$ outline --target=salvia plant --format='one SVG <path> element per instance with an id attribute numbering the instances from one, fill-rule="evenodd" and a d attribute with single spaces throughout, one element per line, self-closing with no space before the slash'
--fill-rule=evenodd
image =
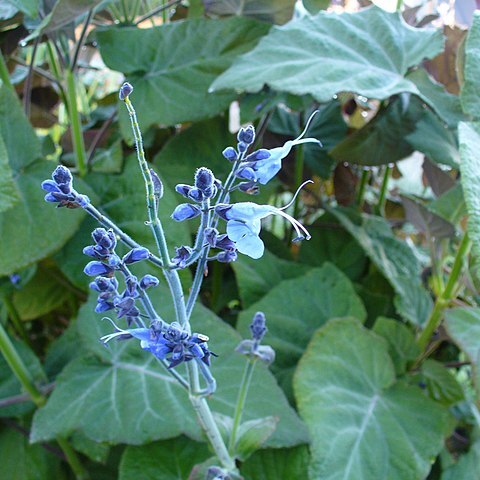
<path id="1" fill-rule="evenodd" d="M 68 168 L 62 165 L 56 167 L 50 179 L 43 181 L 41 187 L 46 192 L 45 201 L 57 204 L 57 207 L 82 208 L 102 225 L 92 231 L 93 244 L 84 247 L 83 253 L 93 259 L 84 267 L 84 274 L 94 278 L 89 287 L 99 295 L 94 312 L 111 314 L 103 317 L 111 323 L 114 331 L 99 338 L 106 345 L 112 341 L 139 340 L 138 347 L 153 355 L 185 390 L 214 452 L 219 465 L 209 465 L 205 479 L 234 479 L 238 477 L 236 446 L 241 442 L 241 422 L 254 365 L 258 360 L 269 366 L 274 360 L 276 354 L 270 346 L 260 344 L 267 330 L 265 315 L 261 312 L 255 313 L 250 326 L 251 338 L 242 341 L 235 351 L 247 357 L 244 376 L 239 385 L 238 401 L 232 414 L 233 419 L 227 438 L 223 438 L 207 399 L 216 393 L 217 383 L 210 369 L 212 361 L 223 361 L 210 349 L 208 332 L 196 333 L 193 312 L 209 261 L 228 263 L 236 261 L 238 253 L 257 259 L 264 254 L 264 244 L 260 237 L 262 219 L 277 214 L 290 222 L 296 233 L 293 241 L 309 240 L 310 235 L 304 226 L 285 211 L 292 205 L 301 188 L 309 181 L 303 183 L 289 203 L 281 208 L 247 201 L 230 203 L 231 193 L 236 190 L 253 195 L 280 171 L 283 160 L 295 145 L 306 143 L 321 145 L 320 140 L 304 137 L 317 110 L 312 113 L 302 133 L 294 140 L 288 141 L 281 147 L 270 149 L 254 149 L 255 129 L 250 125 L 238 131 L 236 148 L 229 146 L 222 151 L 223 156 L 232 166 L 227 178 L 222 181 L 207 167 L 199 167 L 193 175 L 193 184 L 177 184 L 174 189 L 187 201 L 178 205 L 171 214 L 172 221 L 181 222 L 200 217 L 195 244 L 175 246 L 176 256 L 170 258 L 163 227 L 158 214 L 162 208 L 163 184 L 156 172 L 150 168 L 145 157 L 142 136 L 130 96 L 133 91 L 133 86 L 126 82 L 120 87 L 119 97 L 125 104 L 129 114 L 136 146 L 138 162 L 145 184 L 148 219 L 146 223 L 150 228 L 158 250 L 155 254 L 131 239 L 113 220 L 106 217 L 93 205 L 88 197 L 74 189 L 72 174 Z M 151 263 L 162 269 L 175 307 L 175 319 L 165 319 L 158 314 L 150 299 L 159 283 L 159 279 L 149 273 L 139 278 L 132 271 L 132 265 L 142 261 Z M 188 296 L 185 298 L 178 271 L 196 264 L 196 271 Z M 121 242 L 130 249 L 122 257 L 117 250 L 117 242 Z M 186 376 L 177 371 L 177 366 L 186 363 Z"/>

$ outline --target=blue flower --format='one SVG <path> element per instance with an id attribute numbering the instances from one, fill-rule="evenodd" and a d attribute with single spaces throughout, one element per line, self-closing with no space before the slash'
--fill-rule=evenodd
<path id="1" fill-rule="evenodd" d="M 127 82 L 125 82 L 121 87 L 119 91 L 119 99 L 123 101 L 124 100 L 133 92 L 133 88 L 131 84 Z"/>
<path id="2" fill-rule="evenodd" d="M 197 206 L 192 204 L 184 203 L 177 206 L 171 216 L 173 220 L 178 222 L 194 218 L 201 214 L 201 209 Z"/>
<path id="3" fill-rule="evenodd" d="M 270 155 L 266 158 L 253 162 L 247 157 L 249 164 L 255 173 L 256 177 L 256 181 L 264 185 L 270 181 L 280 170 L 282 166 L 282 161 L 290 152 L 294 146 L 304 143 L 315 143 L 322 146 L 321 142 L 314 138 L 302 138 L 305 134 L 311 123 L 313 118 L 318 111 L 318 109 L 311 114 L 308 120 L 304 130 L 296 139 L 288 141 L 281 147 L 274 148 L 268 151 Z M 250 178 L 243 177 L 243 178 L 250 179 Z"/>
<path id="4" fill-rule="evenodd" d="M 190 247 L 186 246 L 180 246 L 182 247 L 177 247 L 175 248 L 176 252 L 176 256 L 172 258 L 171 262 L 175 266 L 180 269 L 182 269 L 186 268 L 188 261 L 190 258 L 192 253 L 192 249 Z"/>
<path id="5" fill-rule="evenodd" d="M 108 276 L 112 275 L 115 269 L 110 266 L 98 261 L 90 261 L 84 269 L 84 273 L 89 276 L 98 276 L 96 275 Z"/>
<path id="6" fill-rule="evenodd" d="M 227 221 L 227 232 L 228 238 L 234 241 L 239 252 L 247 255 L 255 259 L 260 258 L 264 252 L 264 245 L 259 236 L 261 228 L 261 219 L 265 218 L 271 215 L 278 215 L 287 219 L 295 229 L 297 236 L 293 241 L 297 241 L 312 238 L 302 223 L 283 211 L 292 204 L 301 188 L 307 183 L 314 183 L 310 181 L 306 181 L 300 186 L 290 203 L 283 207 L 279 208 L 269 205 L 260 205 L 250 202 L 242 202 L 230 205 L 220 204 L 215 209 L 217 214 Z"/>
<path id="7" fill-rule="evenodd" d="M 185 331 L 181 327 L 178 323 L 174 322 L 168 326 L 165 330 L 159 331 L 155 327 L 147 328 L 121 329 L 112 322 L 116 332 L 101 337 L 102 342 L 106 344 L 113 339 L 118 339 L 122 340 L 131 338 L 135 338 L 139 339 L 141 348 L 148 351 L 161 360 L 167 359 L 170 363 L 168 368 L 172 368 L 183 362 L 188 362 L 195 358 L 199 360 L 209 367 L 210 363 L 210 356 L 217 356 L 208 349 L 208 337 L 202 334 L 194 333 L 190 335 Z"/>
<path id="8" fill-rule="evenodd" d="M 140 287 L 144 290 L 148 288 L 157 286 L 159 283 L 159 279 L 153 275 L 147 274 L 140 279 Z"/>

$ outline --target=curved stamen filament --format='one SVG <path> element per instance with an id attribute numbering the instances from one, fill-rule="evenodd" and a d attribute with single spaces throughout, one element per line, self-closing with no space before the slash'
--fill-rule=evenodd
<path id="1" fill-rule="evenodd" d="M 315 110 L 310 116 L 309 119 L 308 119 L 304 129 L 301 133 L 293 142 L 295 143 L 303 137 L 306 133 L 311 124 L 314 117 L 318 112 L 319 114 L 319 110 Z"/>
<path id="2" fill-rule="evenodd" d="M 306 180 L 308 181 L 303 182 L 297 189 L 293 197 L 290 202 L 286 205 L 278 209 L 279 210 L 284 210 L 291 206 L 294 202 L 300 191 L 305 185 L 311 183 L 315 183 L 311 180 Z"/>

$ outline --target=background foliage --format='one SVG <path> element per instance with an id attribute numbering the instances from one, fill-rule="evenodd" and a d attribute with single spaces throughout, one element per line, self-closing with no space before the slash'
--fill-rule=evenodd
<path id="1" fill-rule="evenodd" d="M 230 169 L 220 151 L 234 143 L 239 124 L 255 123 L 259 145 L 270 148 L 297 136 L 314 108 L 320 109 L 307 135 L 321 139 L 324 149 L 301 146 L 285 159 L 279 180 L 269 183 L 253 201 L 283 205 L 303 179 L 315 179 L 293 209 L 312 234 L 311 241 L 292 245 L 288 225 L 273 219 L 261 235 L 268 249 L 259 261 L 242 256 L 233 265 L 211 264 L 193 320 L 195 329 L 209 334 L 211 349 L 219 355 L 212 367 L 220 388 L 210 400 L 220 426 L 233 413 L 244 361 L 234 350 L 257 310 L 265 311 L 269 328 L 265 341 L 277 351 L 272 369 L 256 368 L 244 419 L 266 418 L 274 433 L 267 439 L 253 436 L 244 446 L 240 471 L 247 479 L 480 479 L 480 296 L 480 156 L 480 14 L 471 15 L 469 28 L 454 23 L 454 14 L 465 19 L 464 6 L 428 1 L 373 2 L 399 8 L 387 11 L 366 1 L 294 1 L 73 1 L 9 0 L 0 6 L 0 312 L 3 352 L 9 337 L 39 395 L 31 397 L 11 371 L 8 357 L 0 356 L 0 462 L 5 479 L 34 480 L 75 478 L 58 446 L 68 441 L 93 479 L 197 479 L 211 456 L 186 396 L 146 353 L 123 343 L 106 350 L 97 340 L 109 328 L 94 312 L 81 252 L 95 223 L 78 210 L 54 209 L 44 202 L 40 184 L 60 162 L 77 172 L 76 189 L 89 195 L 100 209 L 140 243 L 154 248 L 145 220 L 143 184 L 133 153 L 128 117 L 116 98 L 123 77 L 130 82 L 150 162 L 166 187 L 160 210 L 170 247 L 189 244 L 192 231 L 168 218 L 179 200 L 173 189 L 176 183 L 189 183 L 196 167 L 209 166 L 219 178 Z M 165 319 L 173 316 L 165 285 L 160 286 L 153 303 Z M 187 269 L 182 277 L 186 289 L 191 276 Z"/>

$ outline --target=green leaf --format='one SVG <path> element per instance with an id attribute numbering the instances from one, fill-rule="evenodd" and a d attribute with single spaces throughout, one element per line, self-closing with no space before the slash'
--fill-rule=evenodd
<path id="1" fill-rule="evenodd" d="M 480 337 L 480 308 L 467 307 L 449 309 L 445 311 L 445 322 L 447 330 L 449 334 L 457 345 L 468 355 L 474 365 L 480 360 L 480 344 L 478 340 Z"/>
<path id="2" fill-rule="evenodd" d="M 456 128 L 459 121 L 465 120 L 465 116 L 462 111 L 459 97 L 449 93 L 445 90 L 444 86 L 437 82 L 422 68 L 418 68 L 407 75 L 407 79 L 412 81 L 417 87 L 420 92 L 422 97 L 435 111 L 442 120 L 451 128 Z"/>
<path id="3" fill-rule="evenodd" d="M 2 355 L 0 353 L 0 400 L 25 393 L 23 387 L 14 375 Z M 12 340 L 14 347 L 28 369 L 32 378 L 36 384 L 40 384 L 45 383 L 46 378 L 39 360 L 30 348 L 20 341 Z M 0 417 L 4 417 L 21 416 L 33 410 L 35 405 L 31 402 L 26 402 L 18 403 L 0 408 Z"/>
<path id="4" fill-rule="evenodd" d="M 38 0 L 4 0 L 7 4 L 11 5 L 25 14 L 32 18 L 36 17 L 38 13 Z"/>
<path id="5" fill-rule="evenodd" d="M 263 480 L 304 479 L 308 478 L 307 473 L 309 458 L 308 448 L 304 445 L 291 449 L 271 449 L 258 451 L 249 458 L 246 462 L 241 465 L 240 471 L 246 480 Z"/>
<path id="6" fill-rule="evenodd" d="M 67 436 L 77 429 L 92 440 L 104 442 L 138 444 L 160 439 L 172 438 L 182 434 L 198 440 L 202 438 L 195 414 L 185 391 L 149 353 L 141 349 L 138 340 L 110 344 L 111 348 L 105 349 L 98 338 L 112 331 L 110 323 L 100 321 L 100 315 L 93 313 L 95 294 L 79 312 L 78 329 L 82 345 L 89 353 L 73 360 L 56 379 L 56 387 L 45 406 L 36 412 L 32 428 L 32 441 L 41 441 L 54 438 L 59 435 Z M 210 347 L 220 358 L 212 363 L 212 372 L 218 382 L 218 389 L 209 401 L 213 410 L 226 415 L 233 414 L 238 394 L 238 387 L 244 368 L 245 359 L 233 351 L 241 340 L 239 335 L 212 313 L 199 306 L 193 315 L 193 329 L 210 335 Z M 280 420 L 277 429 L 266 445 L 279 447 L 292 446 L 306 441 L 306 433 L 303 425 L 290 407 L 272 375 L 265 368 L 256 368 L 252 382 L 257 387 L 249 393 L 244 417 L 245 421 L 274 414 Z M 152 298 L 161 305 L 160 311 L 165 319 L 174 317 L 172 309 L 165 310 L 166 291 L 159 287 Z M 180 367 L 179 373 L 186 373 Z"/>
<path id="7" fill-rule="evenodd" d="M 416 123 L 415 128 L 412 132 L 406 134 L 405 139 L 408 144 L 415 150 L 421 152 L 434 162 L 452 167 L 458 169 L 460 163 L 460 159 L 457 136 L 455 132 L 445 127 L 434 113 L 430 111 L 426 111 L 419 121 Z"/>
<path id="8" fill-rule="evenodd" d="M 80 211 L 61 209 L 55 211 L 54 206 L 44 201 L 44 193 L 40 187 L 42 181 L 50 177 L 56 164 L 48 161 L 37 161 L 41 156 L 41 147 L 33 129 L 24 115 L 21 107 L 13 92 L 5 86 L 0 86 L 0 136 L 4 143 L 17 192 L 21 195 L 21 200 L 7 210 L 0 213 L 0 236 L 3 250 L 9 254 L 0 256 L 0 276 L 11 274 L 59 249 L 74 233 L 84 214 Z"/>
<path id="9" fill-rule="evenodd" d="M 308 227 L 312 237 L 308 242 L 302 242 L 300 248 L 299 261 L 310 266 L 320 266 L 327 262 L 332 263 L 353 281 L 357 281 L 364 275 L 368 261 L 362 249 L 351 235 L 343 229 L 334 216 L 327 212 L 322 217 L 313 224 Z"/>
<path id="10" fill-rule="evenodd" d="M 182 131 L 167 142 L 158 155 L 156 155 L 153 162 L 158 172 L 168 185 L 173 189 L 177 183 L 192 184 L 195 171 L 198 167 L 206 166 L 212 170 L 217 178 L 222 179 L 230 172 L 232 164 L 223 157 L 221 152 L 229 145 L 235 145 L 235 137 L 228 130 L 228 124 L 224 118 L 217 117 L 210 120 L 195 123 L 190 127 Z M 183 197 L 177 194 L 176 199 L 180 202 Z"/>
<path id="11" fill-rule="evenodd" d="M 270 416 L 259 419 L 252 420 L 242 423 L 238 431 L 238 438 L 235 444 L 234 451 L 235 457 L 243 462 L 262 446 L 265 442 L 274 432 L 277 426 L 278 418 Z"/>
<path id="12" fill-rule="evenodd" d="M 432 458 L 440 452 L 449 426 L 447 410 L 424 396 L 420 389 L 395 381 L 395 370 L 388 353 L 386 342 L 375 334 L 363 328 L 359 322 L 349 319 L 339 319 L 330 322 L 316 333 L 300 362 L 294 380 L 295 394 L 300 412 L 309 427 L 312 439 L 311 448 L 310 478 L 355 480 L 378 479 L 400 480 L 425 478 L 430 470 Z"/>
<path id="13" fill-rule="evenodd" d="M 370 98 L 384 99 L 401 92 L 420 93 L 416 85 L 404 77 L 409 68 L 419 63 L 423 58 L 432 58 L 443 49 L 442 33 L 438 30 L 410 28 L 398 13 L 390 14 L 379 8 L 373 7 L 354 13 L 320 13 L 314 17 L 307 16 L 290 22 L 281 28 L 274 27 L 268 35 L 262 39 L 254 50 L 242 56 L 211 85 L 214 90 L 232 88 L 254 92 L 259 91 L 265 84 L 274 89 L 299 95 L 311 94 L 320 102 L 328 102 L 336 93 L 344 91 L 354 92 Z M 287 47 L 278 49 L 279 44 Z"/>
<path id="14" fill-rule="evenodd" d="M 302 0 L 302 3 L 305 8 L 309 13 L 313 15 L 317 14 L 320 10 L 323 10 L 328 8 L 330 4 L 330 0 Z"/>
<path id="15" fill-rule="evenodd" d="M 457 225 L 466 214 L 466 207 L 461 183 L 457 183 L 455 186 L 436 199 L 426 204 L 427 208 L 437 215 L 443 218 L 454 225 Z"/>
<path id="16" fill-rule="evenodd" d="M 195 121 L 211 117 L 225 109 L 235 97 L 233 93 L 208 94 L 208 87 L 217 76 L 231 65 L 236 56 L 251 49 L 262 35 L 268 31 L 269 25 L 244 18 L 235 17 L 224 20 L 198 20 L 178 21 L 159 27 L 140 29 L 131 27 L 111 28 L 97 31 L 97 38 L 103 60 L 109 68 L 123 72 L 135 89 L 131 97 L 137 111 L 140 128 L 144 131 L 150 126 L 156 123 L 171 125 L 188 121 Z M 128 116 L 123 105 L 119 105 L 122 134 L 127 138 L 132 138 Z"/>
<path id="17" fill-rule="evenodd" d="M 281 281 L 302 276 L 311 268 L 307 266 L 281 259 L 266 250 L 264 256 L 258 261 L 246 256 L 240 256 L 237 261 L 232 264 L 237 281 L 243 308 L 247 308 L 268 293 L 274 286 L 278 285 Z"/>
<path id="18" fill-rule="evenodd" d="M 402 159 L 410 155 L 414 150 L 404 137 L 414 131 L 417 123 L 424 114 L 424 107 L 418 98 L 405 94 L 393 100 L 384 110 L 379 112 L 368 124 L 356 131 L 328 152 L 337 162 L 345 162 L 363 165 L 381 165 L 391 163 Z"/>
<path id="19" fill-rule="evenodd" d="M 407 326 L 398 321 L 384 317 L 380 317 L 376 320 L 373 331 L 377 334 L 385 339 L 388 345 L 388 352 L 394 365 L 397 376 L 404 374 L 407 369 L 407 363 L 416 359 L 420 353 L 419 348 L 416 343 L 414 334 L 409 330 Z"/>
<path id="20" fill-rule="evenodd" d="M 344 274 L 331 264 L 325 263 L 323 267 L 313 269 L 301 277 L 283 281 L 276 286 L 258 302 L 242 312 L 239 317 L 237 328 L 246 338 L 250 336 L 249 326 L 256 311 L 262 311 L 266 315 L 268 331 L 262 343 L 272 346 L 276 353 L 276 358 L 271 368 L 285 392 L 291 397 L 291 379 L 297 363 L 312 335 L 316 329 L 332 318 L 351 316 L 363 321 L 366 317 L 366 313 L 362 303 L 356 294 L 352 284 Z"/>
<path id="21" fill-rule="evenodd" d="M 441 480 L 458 480 L 462 479 L 469 480 L 480 480 L 480 469 L 478 468 L 480 464 L 480 442 L 478 439 L 470 448 L 468 452 L 460 457 L 459 461 L 454 465 L 445 470 L 442 475 Z"/>
<path id="22" fill-rule="evenodd" d="M 20 432 L 10 429 L 4 428 L 0 430 L 0 460 L 2 467 L 2 478 L 10 480 L 44 480 L 48 479 L 63 480 L 67 478 L 63 469 L 59 458 L 47 449 L 40 445 L 30 445 L 27 437 Z"/>
<path id="23" fill-rule="evenodd" d="M 363 248 L 366 254 L 390 283 L 396 292 L 395 305 L 398 312 L 402 317 L 416 325 L 423 325 L 428 317 L 432 307 L 432 300 L 421 284 L 421 267 L 414 253 L 407 244 L 394 236 L 389 226 L 383 219 L 365 214 L 361 215 L 347 209 L 337 208 L 330 210 L 345 228 L 357 241 Z"/>
<path id="24" fill-rule="evenodd" d="M 163 480 L 187 480 L 193 467 L 198 463 L 202 462 L 210 456 L 208 448 L 205 444 L 198 443 L 184 437 L 180 437 L 166 441 L 153 443 L 141 446 L 131 446 L 127 447 L 122 457 L 119 470 L 119 480 L 157 480 L 161 478 Z"/>
<path id="25" fill-rule="evenodd" d="M 33 320 L 57 308 L 71 298 L 72 294 L 59 279 L 59 273 L 41 266 L 39 266 L 35 275 L 29 283 L 22 288 L 14 292 L 13 297 L 13 302 L 16 310 L 22 321 Z"/>
<path id="26" fill-rule="evenodd" d="M 19 193 L 13 178 L 13 173 L 9 165 L 7 149 L 2 137 L 0 135 L 0 213 L 10 208 L 18 202 L 19 198 Z"/>
<path id="27" fill-rule="evenodd" d="M 440 363 L 431 359 L 427 359 L 422 365 L 420 373 L 418 377 L 425 385 L 430 398 L 446 406 L 450 406 L 464 399 L 464 393 L 461 386 L 452 374 Z"/>
<path id="28" fill-rule="evenodd" d="M 242 16 L 271 23 L 282 24 L 286 22 L 292 18 L 295 0 L 230 0 L 226 1 L 222 0 L 210 0 L 205 3 L 205 12 L 210 15 L 226 16 L 233 15 Z"/>
<path id="29" fill-rule="evenodd" d="M 465 52 L 465 60 L 463 72 L 464 82 L 461 89 L 460 96 L 462 106 L 465 113 L 477 118 L 479 117 L 480 101 L 480 53 L 479 49 L 480 39 L 480 15 L 477 11 L 473 16 L 473 21 L 467 37 L 464 48 Z"/>
<path id="30" fill-rule="evenodd" d="M 459 133 L 461 164 L 461 181 L 468 214 L 468 231 L 472 244 L 472 250 L 476 257 L 480 256 L 480 184 L 478 181 L 478 173 L 480 170 L 480 157 L 477 155 L 480 147 L 480 123 L 473 123 L 461 122 L 459 125 Z"/>

